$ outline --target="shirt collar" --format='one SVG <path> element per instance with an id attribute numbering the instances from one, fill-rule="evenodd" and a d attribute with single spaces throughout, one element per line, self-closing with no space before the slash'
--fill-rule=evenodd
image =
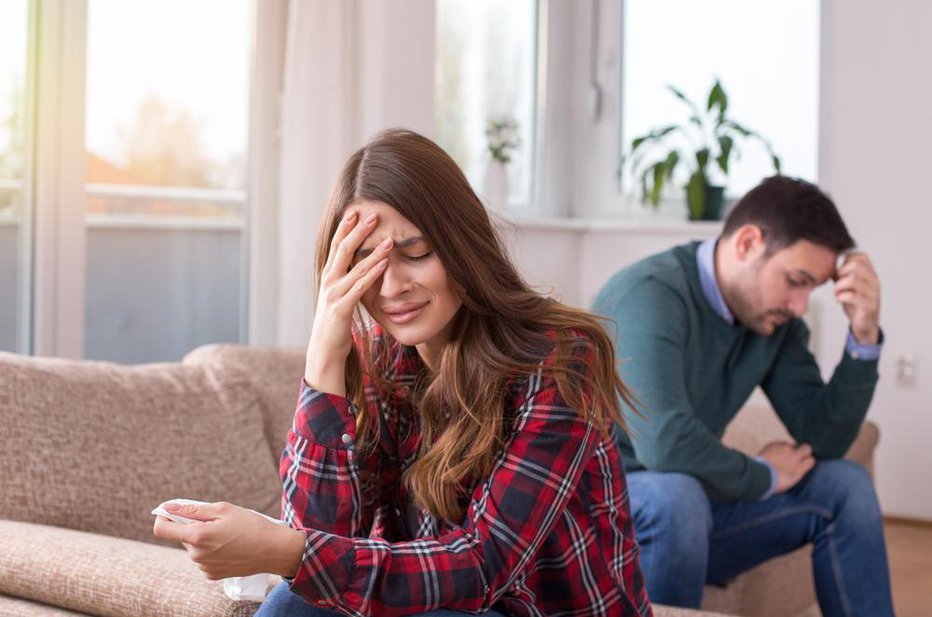
<path id="1" fill-rule="evenodd" d="M 704 296 L 716 314 L 730 325 L 734 325 L 734 317 L 723 297 L 715 275 L 715 267 L 714 263 L 715 249 L 718 238 L 711 238 L 702 242 L 697 249 L 696 257 L 700 281 Z"/>

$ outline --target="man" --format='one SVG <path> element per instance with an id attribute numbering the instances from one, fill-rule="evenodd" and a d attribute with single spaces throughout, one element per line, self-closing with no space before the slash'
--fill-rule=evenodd
<path id="1" fill-rule="evenodd" d="M 811 543 L 818 601 L 824 615 L 893 615 L 881 515 L 871 480 L 863 467 L 841 459 L 856 437 L 874 391 L 882 336 L 879 325 L 879 281 L 866 254 L 850 252 L 855 245 L 833 203 L 814 184 L 776 175 L 749 192 L 732 210 L 719 238 L 677 247 L 623 269 L 608 282 L 595 301 L 594 311 L 612 318 L 618 327 L 616 342 L 622 377 L 641 400 L 640 414 L 627 413 L 631 434 L 619 437 L 628 473 L 630 501 L 649 595 L 653 602 L 698 608 L 705 583 L 721 584 L 761 562 Z M 832 278 L 834 294 L 851 323 L 846 347 L 830 381 L 826 384 L 808 347 L 809 332 L 802 319 L 812 290 Z M 726 426 L 757 386 L 761 387 L 796 443 L 770 443 L 755 457 L 749 457 L 719 442 Z"/>

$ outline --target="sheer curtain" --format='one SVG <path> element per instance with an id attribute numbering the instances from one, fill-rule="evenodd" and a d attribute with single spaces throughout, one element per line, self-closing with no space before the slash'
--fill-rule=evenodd
<path id="1" fill-rule="evenodd" d="M 417 0 L 389 5 L 381 0 L 293 0 L 289 3 L 281 108 L 279 187 L 275 247 L 275 272 L 265 272 L 278 280 L 274 311 L 270 312 L 277 324 L 275 340 L 257 342 L 284 345 L 306 345 L 313 319 L 314 299 L 314 256 L 318 229 L 335 176 L 348 156 L 376 132 L 397 125 L 433 135 L 434 15 L 433 0 Z"/>
<path id="2" fill-rule="evenodd" d="M 356 3 L 321 0 L 292 0 L 289 6 L 283 94 L 281 104 L 279 206 L 278 217 L 278 344 L 301 345 L 306 343 L 313 317 L 314 297 L 314 255 L 318 228 L 332 183 L 342 163 L 358 144 L 354 56 Z"/>

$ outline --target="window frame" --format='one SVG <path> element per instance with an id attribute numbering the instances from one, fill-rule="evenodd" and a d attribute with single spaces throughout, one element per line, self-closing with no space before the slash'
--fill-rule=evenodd
<path id="1" fill-rule="evenodd" d="M 87 220 L 85 203 L 90 187 L 86 181 L 85 125 L 88 0 L 30 0 L 29 40 L 26 94 L 27 166 L 23 184 L 23 210 L 21 223 L 20 316 L 18 326 L 18 353 L 81 359 L 85 356 Z M 266 341 L 275 330 L 276 307 L 269 303 L 270 284 L 274 286 L 277 236 L 278 158 L 280 107 L 288 0 L 251 0 L 252 29 L 245 197 L 243 217 L 240 342 Z"/>

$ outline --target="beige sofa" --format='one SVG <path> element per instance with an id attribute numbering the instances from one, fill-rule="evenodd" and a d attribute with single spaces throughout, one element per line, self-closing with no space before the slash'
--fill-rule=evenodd
<path id="1" fill-rule="evenodd" d="M 151 509 L 164 499 L 183 497 L 212 501 L 225 500 L 277 516 L 280 492 L 276 466 L 290 422 L 304 362 L 303 351 L 224 345 L 200 347 L 180 362 L 129 367 L 110 364 L 0 355 L 0 615 L 220 616 L 253 614 L 256 604 L 227 600 L 218 582 L 207 581 L 179 547 L 163 544 L 151 535 Z M 707 604 L 715 610 L 753 615 L 783 615 L 785 607 L 804 609 L 813 599 L 805 552 L 783 558 L 792 563 L 782 568 L 773 563 L 739 578 L 725 590 L 710 589 Z M 759 440 L 751 437 L 768 418 L 758 413 L 730 437 L 753 449 Z M 860 460 L 869 461 L 877 430 L 868 424 L 857 447 Z M 710 614 L 656 607 L 658 617 Z"/>

